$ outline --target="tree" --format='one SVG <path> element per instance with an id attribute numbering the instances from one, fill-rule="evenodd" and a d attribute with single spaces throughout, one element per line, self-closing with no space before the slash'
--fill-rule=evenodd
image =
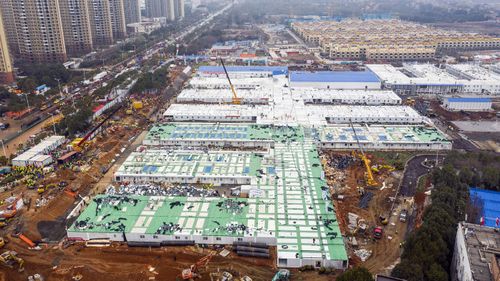
<path id="1" fill-rule="evenodd" d="M 23 79 L 18 82 L 18 88 L 19 88 L 25 93 L 30 93 L 34 91 L 37 86 L 37 82 L 32 78 L 30 77 L 26 77 L 28 78 Z"/>
<path id="2" fill-rule="evenodd" d="M 360 267 L 356 267 L 346 271 L 337 278 L 337 281 L 374 281 L 374 279 L 372 275 L 366 268 Z"/>
<path id="3" fill-rule="evenodd" d="M 448 281 L 448 275 L 447 273 L 439 264 L 435 263 L 433 264 L 432 264 L 429 270 L 426 275 L 428 280 L 437 281 Z"/>

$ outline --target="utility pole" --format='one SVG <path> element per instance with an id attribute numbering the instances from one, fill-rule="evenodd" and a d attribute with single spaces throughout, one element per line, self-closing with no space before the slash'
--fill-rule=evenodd
<path id="1" fill-rule="evenodd" d="M 60 84 L 60 78 L 55 78 L 55 79 L 58 83 L 59 94 L 62 98 L 63 97 Z"/>

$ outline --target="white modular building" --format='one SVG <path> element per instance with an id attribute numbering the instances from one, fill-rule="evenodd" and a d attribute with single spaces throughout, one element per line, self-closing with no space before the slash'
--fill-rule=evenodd
<path id="1" fill-rule="evenodd" d="M 173 104 L 164 112 L 164 118 L 168 121 L 200 121 L 223 122 L 247 122 L 254 123 L 258 120 L 259 114 L 255 107 L 246 105 L 234 105 L 230 104 L 220 105 L 209 105 L 187 104 Z M 265 107 L 267 106 L 259 106 L 259 108 Z"/>
<path id="2" fill-rule="evenodd" d="M 464 80 L 464 92 L 469 93 L 494 94 L 500 94 L 500 74 L 496 73 L 493 69 L 487 69 L 476 64 L 458 64 L 454 65 L 447 65 L 446 70 L 450 73 Z"/>
<path id="3" fill-rule="evenodd" d="M 385 64 L 373 64 L 366 67 L 374 72 L 377 77 L 381 79 L 383 87 L 391 89 L 397 93 L 406 94 L 450 94 L 461 93 L 484 94 L 500 94 L 500 75 L 491 70 L 475 65 L 464 64 L 458 65 L 446 65 L 446 69 L 442 69 L 430 64 L 405 64 L 403 68 L 397 68 L 391 65 Z"/>
<path id="4" fill-rule="evenodd" d="M 224 89 L 202 89 L 190 88 L 182 91 L 177 97 L 177 102 L 182 103 L 211 103 L 224 104 L 231 103 L 233 99 L 233 94 L 230 88 Z M 272 89 L 266 89 L 260 88 L 251 90 L 247 89 L 238 89 L 237 94 L 238 98 L 240 98 L 242 104 L 268 104 L 271 97 Z"/>
<path id="5" fill-rule="evenodd" d="M 288 67 L 278 66 L 227 66 L 226 69 L 228 73 L 231 78 L 262 78 L 283 75 L 288 75 Z M 218 77 L 225 78 L 225 74 L 224 70 L 222 66 L 201 66 L 198 70 L 197 75 L 203 77 Z"/>
<path id="6" fill-rule="evenodd" d="M 367 91 L 363 90 L 332 90 L 326 89 L 304 88 L 292 88 L 292 95 L 294 99 L 302 99 L 305 104 L 338 104 L 361 105 L 399 105 L 403 102 L 401 98 L 391 90 L 371 90 Z"/>
<path id="7" fill-rule="evenodd" d="M 481 98 L 477 97 L 471 98 L 464 97 L 460 98 L 449 97 L 444 99 L 443 104 L 443 108 L 452 111 L 474 111 L 472 112 L 488 111 L 492 109 L 492 100 L 489 98 Z"/>
<path id="8" fill-rule="evenodd" d="M 45 155 L 53 151 L 58 147 L 62 145 L 65 141 L 65 136 L 50 136 L 41 141 L 41 142 L 18 156 L 12 160 L 12 166 L 18 166 L 22 167 L 35 164 L 40 165 L 46 163 L 50 164 L 46 158 L 48 157 L 40 158 L 36 158 L 34 162 L 30 162 L 31 159 L 37 156 L 41 155 Z"/>
<path id="9" fill-rule="evenodd" d="M 189 86 L 193 88 L 204 89 L 230 89 L 230 86 L 226 77 L 193 77 L 189 82 Z M 233 86 L 237 89 L 254 89 L 259 88 L 266 79 L 248 78 L 240 78 L 236 79 L 231 79 Z"/>
<path id="10" fill-rule="evenodd" d="M 349 89 L 372 90 L 381 89 L 381 80 L 372 72 L 368 70 L 366 71 L 330 71 L 308 72 L 290 72 L 289 79 L 290 83 L 290 87 L 295 88 L 302 87 L 324 89 Z"/>
<path id="11" fill-rule="evenodd" d="M 338 105 L 309 105 L 305 107 L 309 113 L 320 117 L 326 119 L 327 123 L 338 124 L 360 123 L 375 124 L 418 124 L 429 123 L 428 119 L 422 116 L 412 108 L 408 106 L 360 106 Z"/>

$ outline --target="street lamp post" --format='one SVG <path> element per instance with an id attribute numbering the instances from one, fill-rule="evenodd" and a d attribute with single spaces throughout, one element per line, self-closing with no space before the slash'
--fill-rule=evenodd
<path id="1" fill-rule="evenodd" d="M 3 139 L 0 139 L 0 141 L 2 145 L 3 153 L 6 159 L 7 157 L 8 159 L 7 154 L 5 148 L 4 142 Z"/>

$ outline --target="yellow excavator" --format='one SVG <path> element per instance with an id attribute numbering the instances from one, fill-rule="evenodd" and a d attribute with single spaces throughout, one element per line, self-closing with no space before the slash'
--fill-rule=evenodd
<path id="1" fill-rule="evenodd" d="M 18 266 L 18 271 L 20 272 L 24 271 L 24 261 L 22 258 L 18 257 L 17 252 L 13 251 L 6 251 L 0 255 L 0 262 L 4 265 L 10 268 L 14 268 L 14 266 L 17 262 Z"/>
<path id="2" fill-rule="evenodd" d="M 378 185 L 378 184 L 373 175 L 373 173 L 371 167 L 371 161 L 367 158 L 361 145 L 355 129 L 352 122 L 350 122 L 350 125 L 352 129 L 358 145 L 358 147 L 361 153 L 357 156 L 363 161 L 366 171 L 366 184 L 371 187 L 374 187 Z M 353 151 L 353 155 L 357 155 L 354 153 Z"/>
<path id="3" fill-rule="evenodd" d="M 230 89 L 231 89 L 233 95 L 232 100 L 232 104 L 236 104 L 237 105 L 241 104 L 241 98 L 238 97 L 235 89 L 232 83 L 228 73 L 226 67 L 222 58 L 220 58 L 220 61 L 223 67 L 223 69 L 230 85 Z"/>

